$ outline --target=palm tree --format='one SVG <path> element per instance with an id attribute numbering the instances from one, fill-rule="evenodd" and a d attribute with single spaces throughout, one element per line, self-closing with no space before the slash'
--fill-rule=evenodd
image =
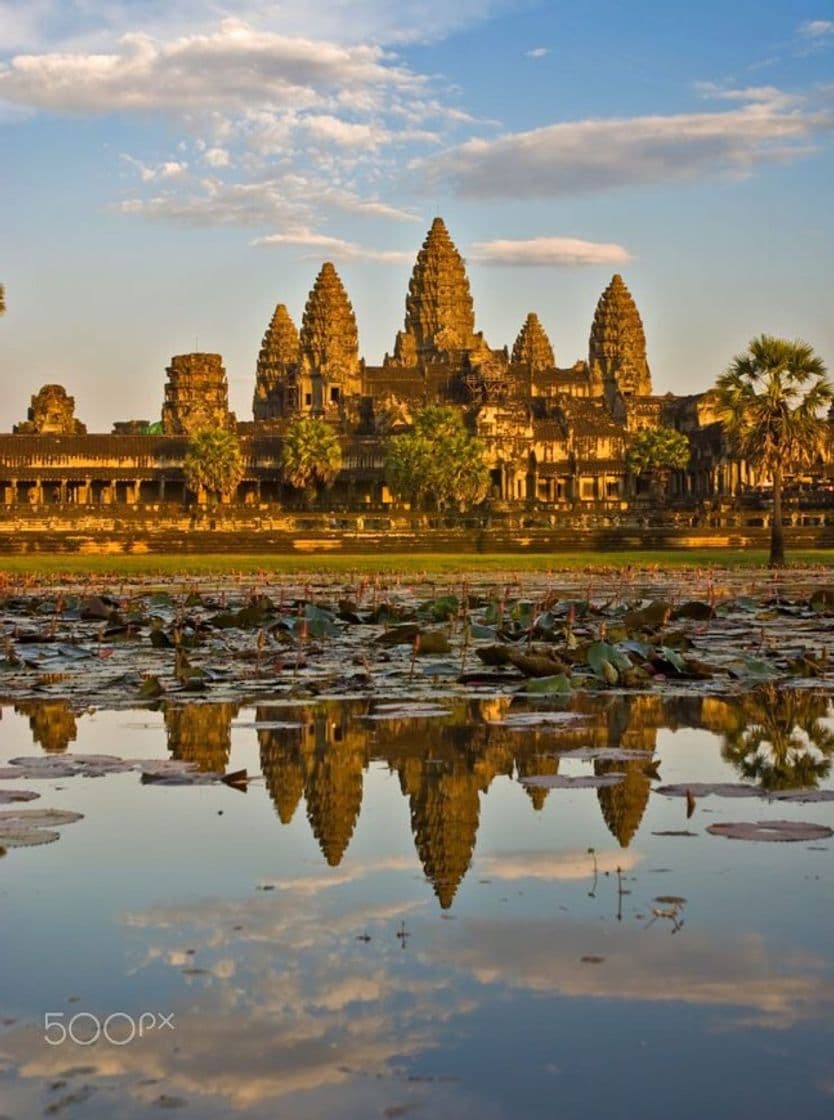
<path id="1" fill-rule="evenodd" d="M 826 433 L 826 425 L 821 416 L 822 409 L 834 399 L 834 392 L 822 360 L 806 342 L 781 339 L 764 334 L 752 340 L 747 351 L 736 356 L 716 384 L 718 406 L 731 450 L 772 477 L 773 497 L 769 567 L 779 567 L 785 564 L 784 535 L 782 516 L 782 493 L 785 473 L 812 462 L 819 452 Z"/>
<path id="2" fill-rule="evenodd" d="M 829 774 L 834 753 L 834 734 L 825 723 L 830 710 L 828 695 L 811 689 L 785 689 L 770 682 L 755 689 L 739 700 L 739 726 L 726 733 L 721 755 L 737 768 L 742 777 L 756 781 L 765 789 L 773 790 L 814 787 Z"/>
<path id="3" fill-rule="evenodd" d="M 187 446 L 183 469 L 188 488 L 199 495 L 205 491 L 221 498 L 229 498 L 235 492 L 244 472 L 243 459 L 239 439 L 235 433 L 222 429 L 204 429 L 192 434 Z"/>
<path id="4" fill-rule="evenodd" d="M 330 484 L 341 469 L 342 457 L 341 447 L 337 435 L 325 421 L 317 418 L 304 418 L 293 423 L 285 435 L 281 451 L 281 463 L 284 479 L 293 488 L 303 491 L 306 498 L 314 496 L 318 487 Z"/>

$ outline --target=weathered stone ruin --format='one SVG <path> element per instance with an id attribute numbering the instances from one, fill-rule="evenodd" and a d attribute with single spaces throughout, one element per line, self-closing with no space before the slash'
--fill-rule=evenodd
<path id="1" fill-rule="evenodd" d="M 38 434 L 81 435 L 86 433 L 86 426 L 75 417 L 75 401 L 60 384 L 50 384 L 44 386 L 32 397 L 26 420 L 15 426 L 13 431 L 17 434 Z"/>
<path id="2" fill-rule="evenodd" d="M 165 435 L 189 435 L 204 429 L 234 427 L 235 419 L 229 410 L 226 372 L 220 354 L 194 353 L 173 357 L 166 371 L 168 379 L 165 388 L 165 398 L 162 410 L 163 431 Z"/>

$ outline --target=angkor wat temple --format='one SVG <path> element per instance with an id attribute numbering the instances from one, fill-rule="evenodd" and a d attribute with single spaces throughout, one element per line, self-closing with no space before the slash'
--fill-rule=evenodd
<path id="1" fill-rule="evenodd" d="M 160 422 L 117 422 L 111 434 L 89 434 L 75 415 L 73 398 L 59 385 L 44 386 L 32 399 L 27 419 L 0 440 L 0 501 L 7 508 L 134 506 L 181 508 L 194 500 L 185 487 L 182 466 L 188 435 L 205 427 L 234 428 L 240 436 L 247 469 L 231 504 L 266 510 L 292 504 L 295 496 L 282 481 L 279 465 L 282 434 L 296 417 L 323 417 L 340 434 L 344 464 L 326 502 L 329 510 L 380 510 L 392 504 L 383 477 L 384 443 L 389 434 L 407 430 L 416 410 L 431 403 L 459 406 L 471 431 L 484 441 L 492 483 L 489 509 L 532 509 L 557 514 L 604 516 L 609 524 L 652 506 L 652 494 L 626 471 L 625 452 L 631 435 L 642 428 L 663 425 L 685 432 L 691 444 L 690 467 L 673 475 L 667 496 L 671 508 L 694 510 L 751 494 L 765 481 L 728 451 L 710 392 L 681 396 L 653 394 L 641 315 L 621 276 L 615 275 L 599 299 L 591 324 L 587 359 L 562 367 L 536 313 L 528 314 L 512 347 L 491 348 L 477 326 L 465 264 L 441 219 L 436 217 L 418 255 L 406 294 L 404 327 L 380 366 L 368 366 L 360 357 L 356 317 L 342 282 L 332 263 L 324 263 L 310 292 L 299 331 L 282 302 L 277 306 L 263 338 L 254 377 L 253 420 L 240 422 L 229 409 L 227 379 L 220 354 L 196 353 L 175 356 L 168 367 Z M 821 492 L 834 456 L 825 455 L 804 481 Z"/>

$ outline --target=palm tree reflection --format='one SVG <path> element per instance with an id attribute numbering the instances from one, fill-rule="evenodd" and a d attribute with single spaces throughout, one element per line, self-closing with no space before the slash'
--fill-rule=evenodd
<path id="1" fill-rule="evenodd" d="M 739 698 L 736 707 L 737 725 L 726 731 L 721 755 L 737 769 L 741 777 L 759 783 L 763 789 L 776 791 L 815 786 L 830 773 L 834 744 L 834 730 L 824 722 L 829 714 L 829 699 L 823 692 L 807 689 L 786 689 L 769 682 Z"/>

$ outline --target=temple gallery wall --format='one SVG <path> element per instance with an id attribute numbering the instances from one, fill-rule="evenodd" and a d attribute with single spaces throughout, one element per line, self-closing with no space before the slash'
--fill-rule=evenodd
<path id="1" fill-rule="evenodd" d="M 512 348 L 493 348 L 478 329 L 464 262 L 440 217 L 434 220 L 416 260 L 406 294 L 404 323 L 380 366 L 367 365 L 360 356 L 357 323 L 348 294 L 334 266 L 325 262 L 314 282 L 299 328 L 280 302 L 265 330 L 254 374 L 252 420 L 239 420 L 229 409 L 227 380 L 221 354 L 193 353 L 173 357 L 167 369 L 160 419 L 118 421 L 110 434 L 89 433 L 75 413 L 75 399 L 61 385 L 46 385 L 33 396 L 26 419 L 0 438 L 0 506 L 6 526 L 51 520 L 56 531 L 98 518 L 139 517 L 144 510 L 157 526 L 194 527 L 197 497 L 187 487 L 182 467 L 189 437 L 205 428 L 233 430 L 239 436 L 245 470 L 236 491 L 212 517 L 233 531 L 288 524 L 299 497 L 282 477 L 279 453 L 288 428 L 301 417 L 319 417 L 332 427 L 342 446 L 342 466 L 320 509 L 346 516 L 354 532 L 364 529 L 363 517 L 404 515 L 385 486 L 383 467 L 386 439 L 409 428 L 417 411 L 429 404 L 446 404 L 460 410 L 468 429 L 482 441 L 490 477 L 489 495 L 478 512 L 482 526 L 502 521 L 509 534 L 531 529 L 617 531 L 662 527 L 699 533 L 725 527 L 754 531 L 767 523 L 766 481 L 729 451 L 710 391 L 687 396 L 654 395 L 642 319 L 623 278 L 616 274 L 601 295 L 591 321 L 587 357 L 565 367 L 534 311 L 525 317 Z M 690 464 L 667 479 L 662 495 L 626 470 L 628 441 L 643 428 L 677 428 L 690 442 Z M 834 420 L 829 448 L 804 477 L 792 479 L 795 500 L 788 514 L 797 526 L 823 530 L 834 517 Z"/>

